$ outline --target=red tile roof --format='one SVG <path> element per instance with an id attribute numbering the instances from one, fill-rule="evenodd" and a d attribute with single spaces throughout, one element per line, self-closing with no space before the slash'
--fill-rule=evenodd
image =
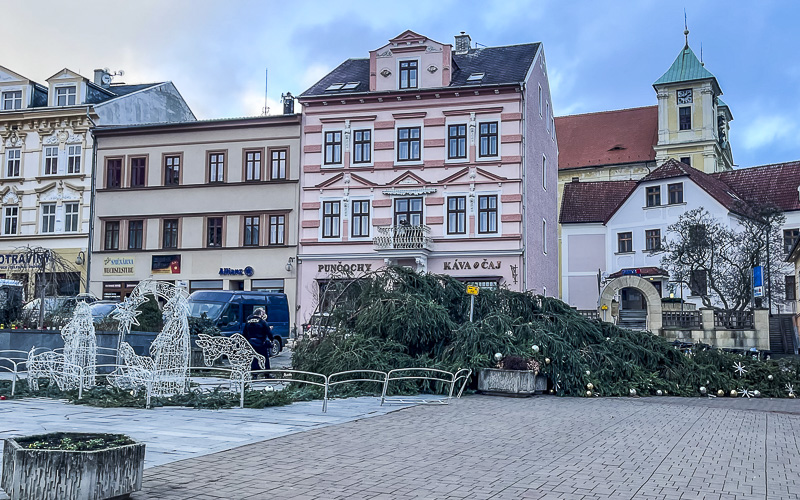
<path id="1" fill-rule="evenodd" d="M 658 136 L 658 106 L 645 107 L 557 117 L 555 122 L 559 152 L 558 169 L 563 170 L 585 167 L 655 161 L 655 154 L 653 146 L 657 144 Z"/>
<path id="2" fill-rule="evenodd" d="M 559 223 L 605 223 L 608 218 L 616 209 L 619 204 L 624 201 L 637 185 L 637 181 L 633 180 L 625 181 L 579 182 L 566 183 L 564 187 Z"/>
<path id="3" fill-rule="evenodd" d="M 773 204 L 783 211 L 791 211 L 800 210 L 800 193 L 797 189 L 800 185 L 800 161 L 793 161 L 784 163 L 752 167 L 712 174 L 711 176 L 730 186 L 741 198 L 753 202 Z"/>

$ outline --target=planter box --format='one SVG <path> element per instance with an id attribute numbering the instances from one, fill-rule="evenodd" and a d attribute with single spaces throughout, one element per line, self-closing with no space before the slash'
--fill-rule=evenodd
<path id="1" fill-rule="evenodd" d="M 33 499 L 42 500 L 92 500 L 129 498 L 130 493 L 141 490 L 145 448 L 144 442 L 95 451 L 73 451 L 30 449 L 24 448 L 14 439 L 5 439 L 1 485 L 11 500 Z"/>
<path id="2" fill-rule="evenodd" d="M 547 390 L 547 377 L 536 372 L 532 371 L 493 369 L 481 369 L 479 372 L 478 389 L 481 393 L 491 395 L 501 395 L 515 397 L 529 397 L 535 394 L 540 394 Z"/>

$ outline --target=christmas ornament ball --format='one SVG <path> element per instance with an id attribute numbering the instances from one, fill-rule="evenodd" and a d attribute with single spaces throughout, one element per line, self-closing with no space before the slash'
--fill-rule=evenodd
<path id="1" fill-rule="evenodd" d="M 717 391 L 717 396 L 719 397 L 723 397 L 725 395 L 725 391 L 724 391 L 721 389 Z"/>
<path id="2" fill-rule="evenodd" d="M 629 392 L 630 396 L 636 396 L 636 389 L 632 388 L 631 388 Z"/>
<path id="3" fill-rule="evenodd" d="M 591 374 L 592 373 L 588 370 L 585 372 L 587 376 Z"/>
<path id="4" fill-rule="evenodd" d="M 707 390 L 705 386 L 701 386 L 699 389 L 699 391 L 702 395 L 706 395 L 707 394 Z"/>
<path id="5" fill-rule="evenodd" d="M 789 394 L 789 398 L 794 398 L 796 397 L 795 392 L 794 394 L 793 392 Z"/>
<path id="6" fill-rule="evenodd" d="M 534 353 L 538 353 L 540 350 L 539 346 L 538 345 L 534 345 L 533 344 L 532 349 Z"/>
<path id="7" fill-rule="evenodd" d="M 659 390 L 656 391 L 656 395 L 658 396 L 662 396 L 663 395 L 663 391 L 659 389 Z"/>
<path id="8" fill-rule="evenodd" d="M 774 379 L 773 375 L 769 374 L 771 375 L 767 375 L 769 376 L 767 377 L 769 381 L 772 381 Z"/>
<path id="9" fill-rule="evenodd" d="M 0 396 L 0 400 L 6 400 L 6 396 L 5 395 L 1 395 L 3 396 Z"/>
<path id="10" fill-rule="evenodd" d="M 549 392 L 549 394 L 554 394 L 555 391 L 552 389 L 550 389 Z"/>
<path id="11" fill-rule="evenodd" d="M 586 386 L 589 390 L 593 389 L 593 385 L 592 383 L 588 383 Z"/>
<path id="12" fill-rule="evenodd" d="M 761 396 L 761 395 L 760 391 L 756 390 L 753 391 L 753 396 L 757 398 Z"/>
<path id="13" fill-rule="evenodd" d="M 731 390 L 729 394 L 730 394 L 731 397 L 736 397 L 737 393 L 736 390 Z"/>
<path id="14" fill-rule="evenodd" d="M 503 356 L 500 352 L 494 354 L 494 359 L 499 362 L 500 361 L 502 360 Z"/>
<path id="15" fill-rule="evenodd" d="M 550 364 L 551 362 L 550 358 L 545 358 L 545 362 L 546 364 Z"/>
<path id="16" fill-rule="evenodd" d="M 592 395 L 592 391 L 587 389 L 586 394 L 587 397 L 591 397 Z"/>

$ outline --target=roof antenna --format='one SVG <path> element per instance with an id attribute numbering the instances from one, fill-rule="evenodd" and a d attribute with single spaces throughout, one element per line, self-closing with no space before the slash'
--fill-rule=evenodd
<path id="1" fill-rule="evenodd" d="M 701 41 L 700 52 L 701 52 L 700 57 L 701 66 L 704 66 L 703 55 L 703 46 Z"/>
<path id="2" fill-rule="evenodd" d="M 268 102 L 267 101 L 268 79 L 268 68 L 265 68 L 265 101 L 264 106 L 262 110 L 262 116 L 267 116 L 269 112 Z"/>
<path id="3" fill-rule="evenodd" d="M 686 10 L 684 7 L 685 27 L 684 33 L 685 37 L 685 48 L 688 48 L 688 36 L 689 32 L 688 28 L 688 24 Z"/>

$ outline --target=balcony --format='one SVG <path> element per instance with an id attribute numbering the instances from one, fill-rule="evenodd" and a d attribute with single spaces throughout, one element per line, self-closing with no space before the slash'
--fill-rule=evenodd
<path id="1" fill-rule="evenodd" d="M 432 245 L 431 228 L 424 225 L 415 226 L 407 225 L 399 225 L 395 226 L 385 226 L 377 227 L 377 235 L 373 240 L 374 246 L 376 251 L 395 250 L 432 250 Z"/>

